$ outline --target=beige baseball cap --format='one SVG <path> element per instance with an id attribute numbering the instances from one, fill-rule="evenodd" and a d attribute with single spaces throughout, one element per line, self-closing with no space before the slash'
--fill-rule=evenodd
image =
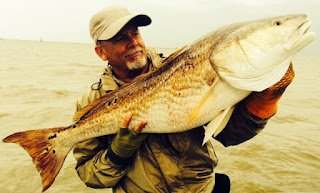
<path id="1" fill-rule="evenodd" d="M 108 40 L 115 36 L 126 24 L 133 20 L 136 24 L 138 26 L 146 26 L 150 24 L 152 19 L 148 16 L 143 14 L 137 14 L 135 15 L 131 13 L 130 12 L 127 8 L 119 6 L 113 6 L 111 7 L 105 8 L 93 15 L 90 21 L 90 26 L 89 28 L 91 37 L 95 43 L 99 40 Z"/>

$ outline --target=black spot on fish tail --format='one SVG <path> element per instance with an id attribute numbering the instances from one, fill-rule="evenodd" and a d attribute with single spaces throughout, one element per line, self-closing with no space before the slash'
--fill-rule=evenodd
<path id="1" fill-rule="evenodd" d="M 74 125 L 73 124 L 72 128 L 76 128 L 78 126 Z"/>
<path id="2" fill-rule="evenodd" d="M 118 102 L 117 98 L 115 98 L 114 103 L 117 103 Z"/>
<path id="3" fill-rule="evenodd" d="M 54 155 L 56 152 L 54 149 L 53 151 Z"/>
<path id="4" fill-rule="evenodd" d="M 112 102 L 108 102 L 108 106 L 111 106 Z"/>

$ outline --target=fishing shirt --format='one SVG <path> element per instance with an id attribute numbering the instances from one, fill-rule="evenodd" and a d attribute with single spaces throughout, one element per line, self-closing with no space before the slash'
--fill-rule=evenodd
<path id="1" fill-rule="evenodd" d="M 75 145 L 73 152 L 77 162 L 76 167 L 77 172 L 81 180 L 88 186 L 94 188 L 113 188 L 113 192 L 120 193 L 126 192 L 133 193 L 147 192 L 158 193 L 181 192 L 185 193 L 192 192 L 212 192 L 215 182 L 215 178 L 214 169 L 217 165 L 218 161 L 211 142 L 209 141 L 203 145 L 204 131 L 203 127 L 199 127 L 188 131 L 180 133 L 160 134 L 149 134 L 149 136 L 142 144 L 131 158 L 124 164 L 113 163 L 107 155 L 108 149 L 112 142 L 115 135 L 102 136 L 97 138 L 90 139 Z M 226 126 L 215 138 L 225 146 L 236 145 L 241 143 L 253 137 L 263 129 L 268 119 L 257 118 L 247 110 L 243 102 L 239 102 L 236 106 L 234 111 L 229 121 Z M 99 81 L 91 86 L 80 98 L 76 103 L 76 111 L 80 110 L 95 100 L 124 84 L 114 76 L 110 67 L 107 67 L 101 76 Z M 149 65 L 149 71 L 156 70 L 161 66 L 163 59 L 154 49 L 147 49 Z"/>

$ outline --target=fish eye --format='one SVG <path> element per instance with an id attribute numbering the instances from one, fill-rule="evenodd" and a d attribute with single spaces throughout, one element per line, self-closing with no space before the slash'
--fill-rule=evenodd
<path id="1" fill-rule="evenodd" d="M 275 21 L 274 24 L 275 26 L 279 26 L 283 24 L 282 23 L 281 21 Z"/>

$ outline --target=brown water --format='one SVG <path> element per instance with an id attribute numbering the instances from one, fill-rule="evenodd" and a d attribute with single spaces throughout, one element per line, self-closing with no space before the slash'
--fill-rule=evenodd
<path id="1" fill-rule="evenodd" d="M 297 56 L 293 61 L 296 77 L 280 101 L 278 113 L 270 121 L 262 133 L 249 141 L 237 146 L 225 148 L 217 142 L 214 143 L 219 162 L 216 171 L 225 173 L 231 177 L 232 193 L 245 192 L 320 192 L 320 72 L 319 68 L 320 57 L 304 56 Z M 14 132 L 25 130 L 70 125 L 75 108 L 75 101 L 85 89 L 97 80 L 105 64 L 94 54 L 93 45 L 64 43 L 0 40 L 0 135 L 1 139 Z M 15 144 L 5 144 L 0 141 L 0 192 L 29 193 L 41 192 L 42 188 L 40 176 L 28 154 L 21 148 Z M 89 193 L 111 192 L 110 189 L 97 190 L 86 187 L 78 177 L 74 169 L 75 161 L 70 153 L 53 186 L 48 189 L 47 193 L 66 192 Z M 166 56 L 171 50 L 163 50 Z"/>

